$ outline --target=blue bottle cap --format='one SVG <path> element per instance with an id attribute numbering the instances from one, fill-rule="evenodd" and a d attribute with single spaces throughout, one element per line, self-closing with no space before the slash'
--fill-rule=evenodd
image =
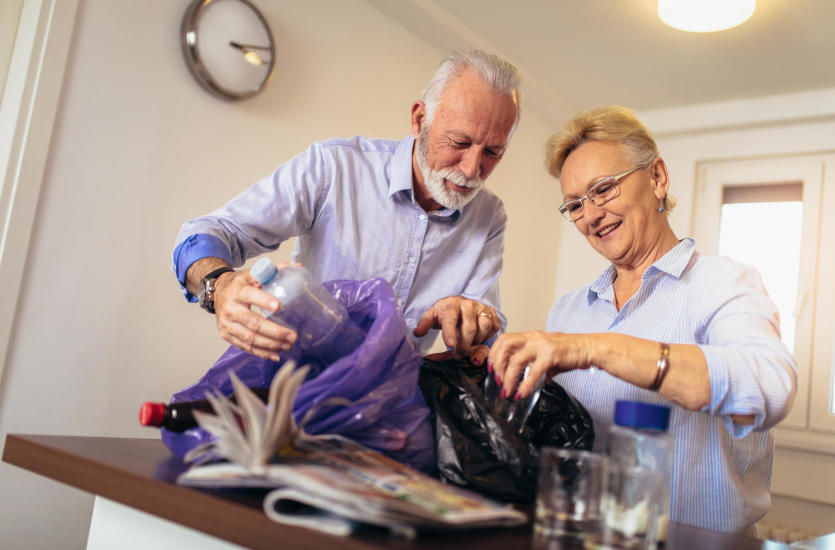
<path id="1" fill-rule="evenodd" d="M 628 427 L 643 428 L 650 428 L 664 431 L 668 430 L 669 422 L 670 408 L 666 406 L 630 401 L 617 401 L 615 407 L 614 420 L 615 424 Z"/>
<path id="2" fill-rule="evenodd" d="M 251 275 L 261 284 L 266 284 L 271 281 L 277 272 L 277 268 L 273 262 L 267 257 L 263 257 L 255 262 L 252 266 L 250 270 Z"/>

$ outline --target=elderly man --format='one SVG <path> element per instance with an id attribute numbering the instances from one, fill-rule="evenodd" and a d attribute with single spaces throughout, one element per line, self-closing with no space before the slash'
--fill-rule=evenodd
<path id="1" fill-rule="evenodd" d="M 513 66 L 494 55 L 473 51 L 447 56 L 411 111 L 411 135 L 402 141 L 364 138 L 333 139 L 316 143 L 216 211 L 186 222 L 178 235 L 172 266 L 187 298 L 216 314 L 219 333 L 229 343 L 260 357 L 277 360 L 279 351 L 290 349 L 297 336 L 295 332 L 253 313 L 252 304 L 275 312 L 280 306 L 276 298 L 260 289 L 248 272 L 232 270 L 253 256 L 274 250 L 285 240 L 298 235 L 293 261 L 303 263 L 318 280 L 383 278 L 390 283 L 422 351 L 427 352 L 439 329 L 445 345 L 479 365 L 487 354 L 475 346 L 494 335 L 506 322 L 499 311 L 498 279 L 501 269 L 506 216 L 501 200 L 482 186 L 503 156 L 519 118 L 519 77 Z"/>

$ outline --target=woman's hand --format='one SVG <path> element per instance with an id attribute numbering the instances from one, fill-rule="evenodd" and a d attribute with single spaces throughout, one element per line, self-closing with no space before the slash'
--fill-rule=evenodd
<path id="1" fill-rule="evenodd" d="M 493 372 L 502 386 L 505 395 L 513 395 L 515 399 L 520 399 L 530 394 L 541 376 L 552 376 L 558 372 L 590 366 L 589 344 L 587 335 L 578 334 L 553 333 L 542 331 L 500 335 L 490 350 L 488 358 L 488 370 Z M 527 366 L 531 368 L 526 378 L 517 386 L 519 379 Z"/>

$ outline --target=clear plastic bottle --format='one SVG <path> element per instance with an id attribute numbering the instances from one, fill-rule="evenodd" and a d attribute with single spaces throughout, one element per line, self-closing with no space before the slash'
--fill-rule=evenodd
<path id="1" fill-rule="evenodd" d="M 262 311 L 264 316 L 296 331 L 298 335 L 295 345 L 300 347 L 304 354 L 320 363 L 321 366 L 327 366 L 340 358 L 353 352 L 362 342 L 365 336 L 364 332 L 352 322 L 344 306 L 317 282 L 313 278 L 312 274 L 302 266 L 290 265 L 279 270 L 269 258 L 265 257 L 254 263 L 249 272 L 261 284 L 263 289 L 278 298 L 282 305 L 277 312 Z"/>
<path id="2" fill-rule="evenodd" d="M 675 440 L 668 432 L 670 407 L 630 401 L 617 401 L 615 407 L 614 424 L 610 429 L 607 440 L 606 451 L 612 461 L 627 467 L 638 467 L 660 473 L 662 486 L 659 490 L 660 507 L 656 523 L 655 539 L 660 542 L 665 541 L 669 519 L 670 501 L 670 485 L 673 466 Z"/>

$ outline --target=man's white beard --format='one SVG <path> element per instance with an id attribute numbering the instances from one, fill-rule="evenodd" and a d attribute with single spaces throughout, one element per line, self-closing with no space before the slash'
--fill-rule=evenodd
<path id="1" fill-rule="evenodd" d="M 446 208 L 453 209 L 460 209 L 474 198 L 485 184 L 481 177 L 468 178 L 456 170 L 450 168 L 438 170 L 433 170 L 427 166 L 429 131 L 429 125 L 424 125 L 416 145 L 417 162 L 423 176 L 424 182 L 433 199 Z M 467 192 L 463 193 L 447 188 L 445 184 L 445 179 L 459 186 L 469 188 Z"/>

